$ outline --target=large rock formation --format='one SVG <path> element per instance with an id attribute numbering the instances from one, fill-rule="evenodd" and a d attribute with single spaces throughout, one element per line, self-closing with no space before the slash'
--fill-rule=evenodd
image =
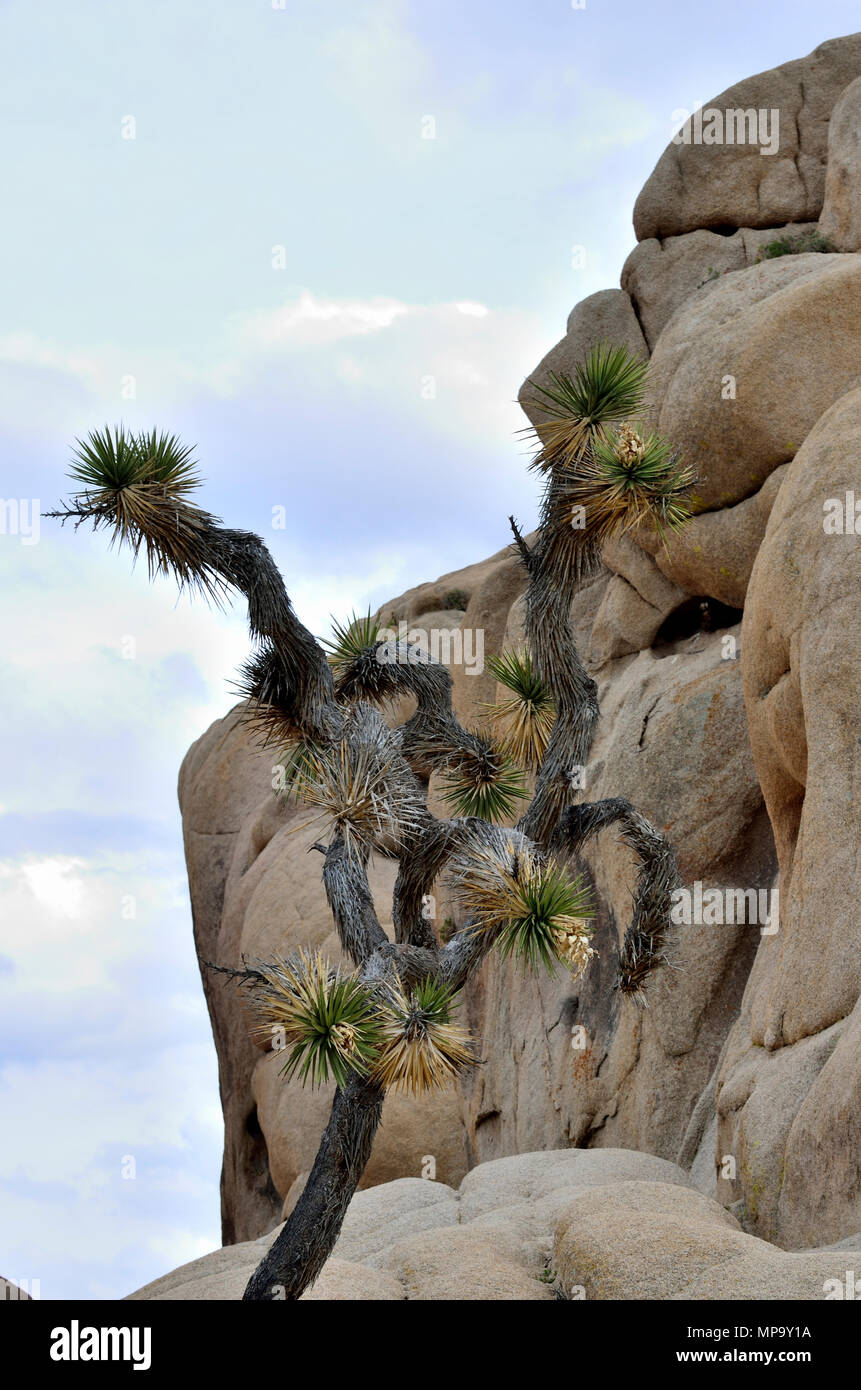
<path id="1" fill-rule="evenodd" d="M 861 970 L 858 965 L 859 559 L 853 492 L 861 499 L 861 197 L 856 117 L 861 99 L 861 34 L 733 87 L 708 106 L 780 111 L 780 147 L 774 156 L 745 145 L 671 144 L 636 203 L 637 245 L 621 283 L 574 306 L 564 336 L 523 383 L 519 400 L 533 424 L 542 422 L 540 385 L 608 338 L 651 357 L 649 420 L 697 466 L 696 517 L 666 545 L 648 531 L 605 546 L 602 569 L 584 586 L 571 612 L 579 646 L 598 683 L 603 715 L 586 774 L 585 799 L 624 795 L 672 838 L 691 895 L 779 895 L 779 917 L 678 923 L 671 944 L 673 967 L 656 978 L 647 1011 L 622 1003 L 610 988 L 619 940 L 628 918 L 635 867 L 611 830 L 591 845 L 582 862 L 598 896 L 597 961 L 574 989 L 562 978 L 523 975 L 491 958 L 467 989 L 466 1011 L 485 1063 L 446 1098 L 419 1103 L 390 1099 L 364 1183 L 419 1177 L 427 1168 L 452 1189 L 475 1164 L 539 1148 L 636 1149 L 685 1164 L 703 1194 L 731 1208 L 740 1223 L 712 1215 L 705 1261 L 669 1270 L 661 1286 L 622 1272 L 631 1253 L 624 1200 L 578 1209 L 578 1222 L 541 1227 L 565 1280 L 597 1265 L 589 1296 L 616 1297 L 626 1278 L 656 1296 L 740 1296 L 727 1280 L 752 1280 L 750 1297 L 783 1296 L 802 1264 L 787 1264 L 768 1294 L 769 1241 L 797 1249 L 845 1239 L 861 1230 Z M 199 955 L 226 964 L 307 941 L 338 953 L 303 814 L 272 797 L 270 767 L 234 711 L 191 748 L 179 780 Z M 226 1243 L 260 1237 L 290 1208 L 312 1159 L 329 1099 L 280 1082 L 277 1056 L 251 1046 L 235 991 L 204 975 L 219 1056 L 226 1129 L 223 1199 Z M 389 601 L 380 615 L 422 629 L 482 630 L 487 654 L 522 642 L 524 571 L 505 541 L 500 517 L 500 552 Z M 484 1284 L 478 1230 L 457 1235 L 459 1254 L 491 1297 L 545 1296 L 505 1236 L 503 1284 Z M 428 1281 L 406 1289 L 402 1263 L 375 1267 L 372 1297 L 434 1297 L 448 1257 L 433 1241 L 412 1253 Z M 455 711 L 467 722 L 497 693 L 492 676 L 453 664 Z M 671 1248 L 665 1195 L 637 1194 L 649 1207 L 647 1248 Z M 389 915 L 393 864 L 377 858 L 371 882 L 382 921 Z M 442 883 L 435 890 L 438 927 L 457 914 Z M 819 216 L 833 250 L 779 254 L 814 245 Z M 832 534 L 838 507 L 852 518 Z"/>
<path id="2" fill-rule="evenodd" d="M 695 510 L 706 512 L 732 507 L 757 492 L 773 470 L 792 459 L 816 421 L 835 400 L 861 381 L 861 255 L 798 254 L 780 257 L 727 275 L 698 291 L 677 310 L 655 344 L 650 370 L 651 423 L 680 450 L 697 471 L 701 480 L 695 491 Z"/>
<path id="3" fill-rule="evenodd" d="M 840 1237 L 861 1226 L 861 968 L 857 906 L 861 790 L 859 685 L 861 681 L 861 554 L 852 516 L 850 534 L 825 532 L 830 517 L 858 490 L 861 455 L 861 388 L 843 395 L 820 419 L 788 468 L 754 566 L 742 630 L 744 686 L 753 754 L 775 835 L 781 878 L 781 931 L 762 941 L 747 988 L 741 1015 L 732 1028 L 718 1078 L 719 1152 L 735 1154 L 738 1170 L 734 1181 L 721 1181 L 724 1198 L 740 1197 L 757 1232 L 792 1247 Z"/>
<path id="4" fill-rule="evenodd" d="M 633 212 L 637 240 L 675 236 L 701 229 L 765 228 L 817 219 L 823 205 L 828 151 L 828 130 L 831 111 L 845 88 L 861 73 L 861 33 L 823 43 L 812 54 L 737 83 L 703 106 L 702 143 L 670 143 L 638 198 Z M 755 137 L 746 121 L 740 137 L 738 122 L 726 120 L 726 112 L 767 113 L 764 122 L 758 119 Z M 777 135 L 777 147 L 769 154 L 760 151 L 770 146 L 773 133 Z M 711 112 L 721 112 L 721 122 L 710 121 Z M 725 138 L 710 141 L 721 127 Z"/>
<path id="5" fill-rule="evenodd" d="M 847 1274 L 861 1254 L 861 1245 L 789 1254 L 742 1231 L 734 1217 L 713 1200 L 694 1190 L 685 1171 L 662 1159 L 623 1150 L 569 1150 L 531 1153 L 482 1164 L 471 1171 L 456 1190 L 442 1183 L 405 1178 L 355 1194 L 338 1242 L 317 1283 L 302 1296 L 307 1301 L 554 1301 L 663 1299 L 797 1299 L 819 1301 L 855 1295 Z M 128 1296 L 130 1301 L 237 1300 L 261 1256 L 278 1234 L 279 1227 L 261 1238 L 211 1253 L 177 1269 Z"/>
<path id="6" fill-rule="evenodd" d="M 861 251 L 861 78 L 857 78 L 843 92 L 834 107 L 829 125 L 828 154 L 824 200 L 820 221 L 822 232 L 831 239 L 840 251 Z"/>

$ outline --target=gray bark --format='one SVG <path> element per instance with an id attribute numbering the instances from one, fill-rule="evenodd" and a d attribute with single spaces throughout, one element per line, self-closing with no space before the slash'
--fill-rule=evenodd
<path id="1" fill-rule="evenodd" d="M 331 1115 L 306 1186 L 287 1222 L 251 1277 L 243 1295 L 243 1301 L 297 1300 L 308 1286 L 315 1281 L 338 1239 L 346 1212 L 367 1164 L 381 1116 L 384 1092 L 370 1082 L 356 1078 L 335 1095 Z"/>

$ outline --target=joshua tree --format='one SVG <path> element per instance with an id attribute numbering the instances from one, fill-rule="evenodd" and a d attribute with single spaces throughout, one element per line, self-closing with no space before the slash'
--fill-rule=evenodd
<path id="1" fill-rule="evenodd" d="M 466 730 L 452 714 L 450 673 L 417 648 L 397 641 L 369 616 L 336 625 L 327 652 L 298 620 L 269 551 L 257 535 L 228 529 L 189 500 L 199 482 L 190 451 L 172 435 L 104 429 L 78 441 L 70 475 L 77 489 L 67 506 L 49 514 L 111 531 L 113 539 L 145 554 L 151 574 L 164 573 L 218 601 L 231 588 L 246 595 L 254 652 L 242 670 L 241 684 L 250 717 L 281 752 L 285 794 L 299 796 L 329 821 L 321 875 L 341 944 L 356 970 L 332 969 L 316 952 L 216 964 L 244 988 L 253 1032 L 285 1053 L 285 1073 L 315 1084 L 333 1077 L 336 1087 L 331 1115 L 306 1187 L 288 1220 L 249 1282 L 244 1299 L 297 1298 L 315 1280 L 330 1253 L 371 1152 L 387 1088 L 433 1089 L 474 1063 L 468 1035 L 451 1021 L 457 995 L 495 945 L 533 968 L 565 966 L 577 977 L 589 966 L 592 907 L 581 876 L 567 862 L 597 831 L 614 824 L 639 863 L 631 920 L 620 947 L 616 988 L 634 1004 L 643 1002 L 646 977 L 663 959 L 676 860 L 666 839 L 624 799 L 575 803 L 571 770 L 586 765 L 599 710 L 596 684 L 586 672 L 573 641 L 569 613 L 580 582 L 598 563 L 604 540 L 643 523 L 673 530 L 686 520 L 692 476 L 665 441 L 632 425 L 644 398 L 647 366 L 623 349 L 596 348 L 573 374 L 534 388 L 543 410 L 533 465 L 545 477 L 540 523 L 531 547 L 510 517 L 515 546 L 527 573 L 524 651 L 499 654 L 490 665 L 508 695 L 484 710 L 486 727 Z M 397 859 L 390 940 L 379 923 L 366 874 L 374 850 Z M 442 874 L 452 883 L 465 919 L 442 944 L 422 904 Z M 427 809 L 428 782 L 435 771 L 441 777 L 453 815 L 440 820 Z M 415 697 L 416 713 L 398 728 L 389 727 L 383 711 L 403 694 Z"/>

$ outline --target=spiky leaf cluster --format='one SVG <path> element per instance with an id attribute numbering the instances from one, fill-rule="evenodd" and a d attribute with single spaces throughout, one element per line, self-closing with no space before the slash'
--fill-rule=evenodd
<path id="1" fill-rule="evenodd" d="M 83 439 L 77 439 L 69 475 L 79 487 L 72 502 L 81 519 L 92 521 L 94 527 L 112 526 L 114 541 L 128 544 L 136 557 L 144 549 L 150 576 L 173 573 L 181 585 L 199 589 L 218 600 L 226 589 L 209 550 L 214 517 L 189 502 L 189 494 L 200 485 L 191 447 L 183 444 L 176 435 L 154 430 L 134 433 L 121 426 L 107 427 L 92 431 Z"/>
<path id="2" fill-rule="evenodd" d="M 286 1053 L 282 1075 L 316 1086 L 332 1080 L 342 1087 L 351 1075 L 370 1076 L 383 1087 L 415 1093 L 440 1089 L 475 1060 L 468 1033 L 451 1022 L 454 992 L 435 977 L 427 977 L 407 992 L 398 979 L 372 990 L 357 978 L 332 969 L 320 952 L 300 950 L 288 958 L 277 957 L 250 970 L 252 1035 Z"/>
<path id="3" fill-rule="evenodd" d="M 376 644 L 385 630 L 380 622 L 371 616 L 370 608 L 364 616 L 353 611 L 349 619 L 343 622 L 332 617 L 332 638 L 321 639 L 329 660 L 336 682 L 347 673 L 355 661 Z"/>
<path id="4" fill-rule="evenodd" d="M 528 796 L 523 774 L 502 746 L 483 733 L 472 732 L 465 744 L 449 756 L 446 773 L 441 778 L 443 799 L 457 818 L 475 817 L 491 822 L 500 822 L 513 816 L 519 801 Z"/>
<path id="5" fill-rule="evenodd" d="M 289 958 L 278 957 L 256 967 L 252 991 L 253 1035 L 262 1040 L 275 1040 L 277 1048 L 287 1053 L 282 1073 L 288 1079 L 298 1074 L 300 1080 L 315 1086 L 332 1079 L 342 1087 L 352 1074 L 366 1075 L 375 1059 L 380 1038 L 379 1018 L 375 1001 L 357 978 L 332 970 L 320 952 L 299 951 Z"/>
<path id="6" fill-rule="evenodd" d="M 418 784 L 404 761 L 399 758 L 390 732 L 382 725 L 375 735 L 368 730 L 358 736 L 347 735 L 331 747 L 322 749 L 309 746 L 296 770 L 294 789 L 306 804 L 317 808 L 342 835 L 348 851 L 361 854 L 392 836 L 401 845 L 420 830 L 424 813 L 424 804 Z"/>
<path id="7" fill-rule="evenodd" d="M 122 425 L 111 427 L 106 425 L 104 431 L 93 430 L 83 440 L 77 439 L 69 475 L 86 493 L 117 492 L 136 485 L 159 485 L 168 489 L 174 497 L 184 496 L 201 485 L 193 457 L 194 447 L 183 445 L 176 435 L 154 429 L 149 432 L 127 432 Z"/>
<path id="8" fill-rule="evenodd" d="M 567 502 L 584 508 L 590 534 L 601 542 L 636 528 L 645 522 L 652 522 L 660 534 L 676 531 L 691 517 L 690 490 L 695 480 L 694 470 L 681 463 L 678 454 L 667 441 L 655 434 L 644 434 L 628 424 L 593 441 L 590 451 L 581 461 L 567 491 Z"/>
<path id="9" fill-rule="evenodd" d="M 464 853 L 456 867 L 456 891 L 476 933 L 490 933 L 504 956 L 513 955 L 535 970 L 540 965 L 552 970 L 561 962 L 577 976 L 583 973 L 594 952 L 589 942 L 591 931 L 589 920 L 595 911 L 581 876 L 571 876 L 564 866 L 542 857 L 530 846 L 505 842 L 474 847 Z"/>
<path id="10" fill-rule="evenodd" d="M 539 770 L 545 756 L 555 717 L 555 708 L 552 695 L 535 669 L 529 653 L 504 652 L 501 656 L 489 658 L 487 664 L 490 671 L 502 685 L 512 692 L 510 697 L 484 706 L 483 712 L 491 722 L 500 739 L 502 749 L 519 765 L 531 771 Z"/>
<path id="11" fill-rule="evenodd" d="M 452 1080 L 463 1069 L 475 1063 L 468 1032 L 450 1022 L 453 992 L 434 977 L 426 977 L 408 994 L 398 985 L 389 985 L 380 1015 L 381 1043 L 373 1074 L 383 1087 L 413 1093 L 437 1090 Z"/>
<path id="12" fill-rule="evenodd" d="M 625 348 L 604 343 L 593 348 L 572 374 L 549 373 L 550 385 L 530 384 L 539 397 L 536 403 L 546 416 L 530 433 L 536 435 L 541 448 L 530 466 L 544 470 L 558 464 L 568 468 L 576 463 L 594 440 L 601 437 L 608 425 L 628 418 L 638 412 L 643 403 L 648 363 Z"/>

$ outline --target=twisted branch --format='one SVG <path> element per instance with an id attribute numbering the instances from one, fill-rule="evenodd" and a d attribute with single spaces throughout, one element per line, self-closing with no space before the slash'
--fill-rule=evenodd
<path id="1" fill-rule="evenodd" d="M 550 839 L 550 848 L 575 853 L 592 837 L 610 825 L 618 824 L 622 838 L 641 862 L 634 894 L 632 918 L 622 942 L 616 986 L 623 994 L 641 1003 L 645 1003 L 644 986 L 649 973 L 666 962 L 665 947 L 673 890 L 677 887 L 679 879 L 675 854 L 667 839 L 625 799 L 617 798 L 568 807 Z"/>

